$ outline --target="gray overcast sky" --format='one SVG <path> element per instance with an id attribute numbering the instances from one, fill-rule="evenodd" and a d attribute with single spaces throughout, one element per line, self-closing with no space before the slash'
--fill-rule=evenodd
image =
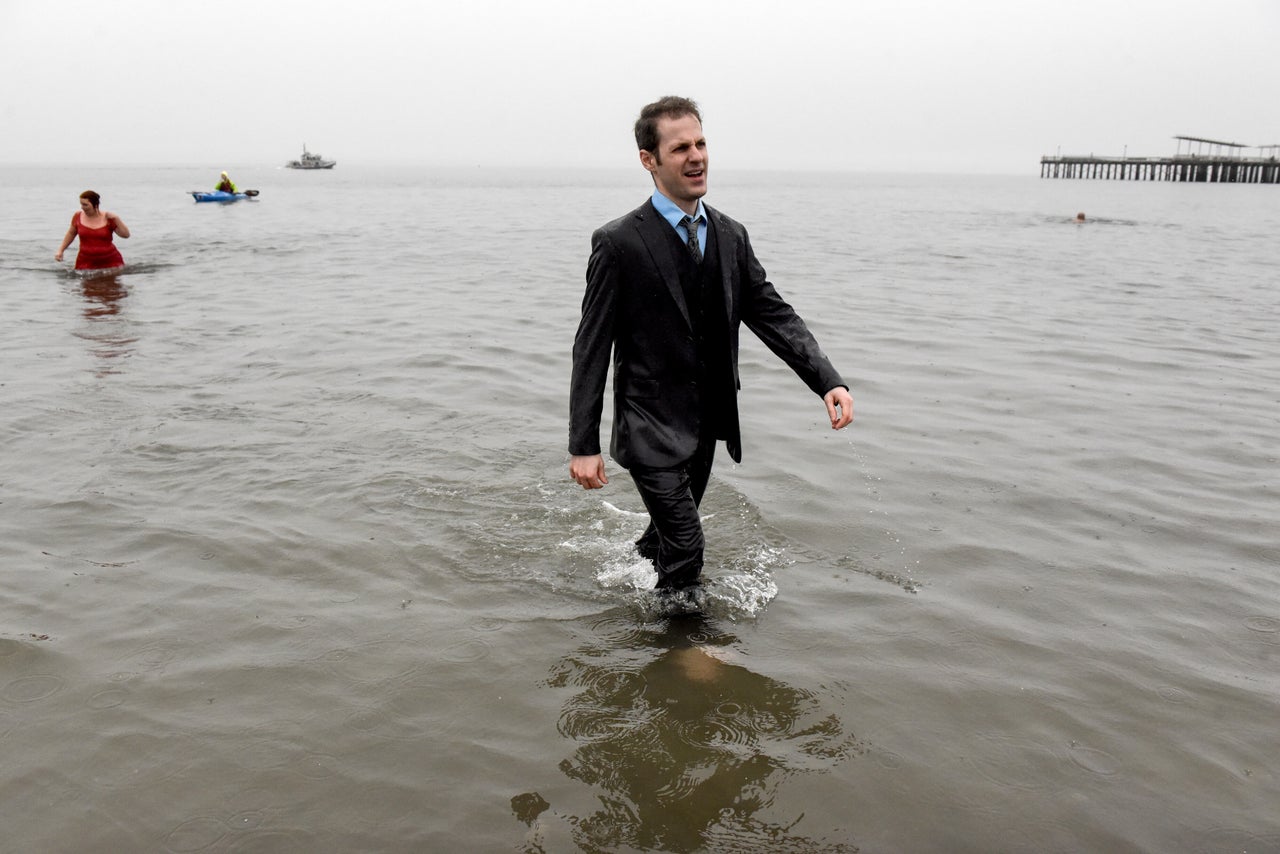
<path id="1" fill-rule="evenodd" d="M 0 0 L 0 163 L 145 163 L 278 164 L 297 155 L 302 145 L 344 163 L 405 162 L 498 166 L 609 167 L 635 163 L 630 127 L 641 104 L 666 93 L 687 94 L 700 102 L 716 167 L 1035 173 L 1042 153 L 1173 154 L 1175 133 L 1261 145 L 1280 143 L 1280 0 L 882 0 L 713 0 L 641 3 L 610 0 L 310 0 Z"/>

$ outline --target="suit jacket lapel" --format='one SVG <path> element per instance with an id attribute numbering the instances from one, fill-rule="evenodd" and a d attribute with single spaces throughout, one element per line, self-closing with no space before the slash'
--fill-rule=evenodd
<path id="1" fill-rule="evenodd" d="M 676 303 L 687 326 L 692 329 L 690 314 L 680 282 L 676 258 L 674 254 L 675 243 L 667 232 L 672 231 L 670 224 L 653 208 L 651 203 L 647 203 L 638 211 L 636 226 L 637 230 L 664 282 Z"/>
<path id="2" fill-rule="evenodd" d="M 727 319 L 735 316 L 733 301 L 734 290 L 732 277 L 733 269 L 732 259 L 737 249 L 733 242 L 733 231 L 722 220 L 721 213 L 704 204 L 709 221 L 714 223 L 714 248 L 719 261 L 723 293 L 723 303 Z"/>

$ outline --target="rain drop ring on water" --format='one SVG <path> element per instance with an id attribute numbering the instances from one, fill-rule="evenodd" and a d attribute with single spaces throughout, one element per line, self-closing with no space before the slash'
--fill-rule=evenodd
<path id="1" fill-rule="evenodd" d="M 1272 617 L 1264 616 L 1251 616 L 1245 620 L 1245 626 L 1252 631 L 1264 633 L 1273 633 L 1280 632 L 1280 619 Z"/>
<path id="2" fill-rule="evenodd" d="M 28 703 L 40 701 L 52 695 L 61 689 L 64 683 L 61 678 L 53 675 L 35 675 L 16 679 L 6 685 L 0 695 L 3 699 L 18 703 Z"/>

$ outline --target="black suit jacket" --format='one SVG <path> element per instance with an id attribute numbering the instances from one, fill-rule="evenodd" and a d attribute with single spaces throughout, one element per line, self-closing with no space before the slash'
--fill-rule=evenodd
<path id="1" fill-rule="evenodd" d="M 570 405 L 570 454 L 578 455 L 600 454 L 599 429 L 611 350 L 614 364 L 614 412 L 610 454 L 620 466 L 674 467 L 692 458 L 699 439 L 698 359 L 690 313 L 679 279 L 676 252 L 685 250 L 672 238 L 672 228 L 648 200 L 636 210 L 599 228 L 593 235 L 581 320 L 574 342 Z M 719 255 L 728 333 L 728 352 L 711 356 L 729 362 L 733 389 L 717 389 L 716 399 L 726 401 L 726 444 L 735 463 L 742 459 L 736 396 L 741 385 L 738 372 L 739 326 L 744 323 L 819 396 L 844 383 L 802 320 L 773 287 L 754 254 L 744 226 L 704 204 L 716 236 L 710 249 Z"/>

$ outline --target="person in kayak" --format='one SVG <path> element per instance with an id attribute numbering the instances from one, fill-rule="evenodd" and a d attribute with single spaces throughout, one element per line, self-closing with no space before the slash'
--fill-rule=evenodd
<path id="1" fill-rule="evenodd" d="M 222 171 L 220 177 L 220 181 L 215 188 L 215 190 L 234 194 L 239 192 L 235 183 L 231 181 L 226 171 Z"/>
<path id="2" fill-rule="evenodd" d="M 124 260 L 113 242 L 113 234 L 125 239 L 130 238 L 130 230 L 116 213 L 100 210 L 100 195 L 92 190 L 87 190 L 80 195 L 80 211 L 74 214 L 69 227 L 55 256 L 55 260 L 61 262 L 65 251 L 76 238 L 80 238 L 80 245 L 75 264 L 75 269 L 108 269 L 124 266 Z"/>

